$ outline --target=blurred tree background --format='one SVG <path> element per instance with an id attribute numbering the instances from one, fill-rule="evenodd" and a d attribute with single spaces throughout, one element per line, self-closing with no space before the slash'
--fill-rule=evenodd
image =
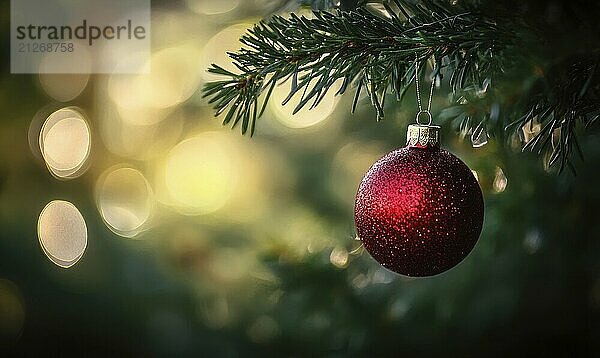
<path id="1" fill-rule="evenodd" d="M 376 159 L 404 143 L 406 125 L 413 121 L 417 103 L 410 90 L 402 104 L 388 101 L 385 121 L 377 122 L 367 99 L 361 101 L 351 118 L 352 96 L 326 98 L 318 108 L 291 116 L 292 108 L 280 105 L 290 87 L 277 88 L 252 140 L 222 127 L 198 89 L 213 78 L 204 71 L 210 64 L 227 62 L 226 52 L 239 49 L 238 37 L 262 17 L 292 11 L 311 14 L 294 3 L 271 0 L 183 0 L 152 2 L 152 74 L 145 75 L 11 75 L 9 60 L 9 1 L 2 2 L 0 105 L 2 112 L 0 136 L 0 350 L 21 355 L 68 354 L 170 356 L 189 355 L 226 356 L 400 356 L 523 356 L 592 356 L 600 353 L 600 231 L 598 224 L 600 141 L 596 131 L 580 138 L 585 160 L 576 162 L 577 175 L 550 173 L 545 159 L 521 150 L 524 143 L 500 131 L 487 141 L 474 143 L 444 125 L 442 143 L 473 169 L 484 192 L 486 210 L 483 233 L 473 252 L 457 267 L 433 278 L 415 279 L 398 276 L 380 267 L 355 241 L 353 213 L 354 194 L 363 174 Z M 37 146 L 40 124 L 52 111 L 74 105 L 84 114 L 92 134 L 89 167 L 76 178 L 61 181 L 50 174 Z M 70 269 L 59 268 L 45 256 L 37 237 L 38 216 L 49 200 L 68 200 L 78 207 L 87 223 L 88 243 L 83 259 Z M 127 230 L 108 213 L 124 208 L 114 202 L 124 199 L 130 213 L 140 218 L 140 230 Z M 110 184 L 108 178 L 120 168 L 128 168 L 152 188 L 139 198 L 134 196 L 136 181 L 127 175 Z M 526 12 L 534 21 L 561 2 L 533 1 Z M 433 108 L 438 111 L 448 106 L 443 86 L 434 99 Z M 582 35 L 567 21 L 559 36 Z M 525 126 L 525 138 L 537 129 Z"/>

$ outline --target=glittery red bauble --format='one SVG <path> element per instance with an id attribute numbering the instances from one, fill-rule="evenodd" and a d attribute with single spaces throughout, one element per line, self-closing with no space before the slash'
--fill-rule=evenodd
<path id="1" fill-rule="evenodd" d="M 358 235 L 367 251 L 383 266 L 402 275 L 413 276 L 429 276 L 441 273 L 460 263 L 474 247 L 481 232 L 484 212 L 482 192 L 471 170 L 459 159 L 447 151 L 437 148 L 418 148 L 409 146 L 389 153 L 374 164 L 363 178 L 357 193 L 355 209 L 355 219 Z"/>

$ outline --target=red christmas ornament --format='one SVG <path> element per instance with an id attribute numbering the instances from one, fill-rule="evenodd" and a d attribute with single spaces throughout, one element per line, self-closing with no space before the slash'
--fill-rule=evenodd
<path id="1" fill-rule="evenodd" d="M 358 236 L 371 256 L 383 266 L 402 275 L 419 277 L 439 274 L 457 265 L 468 255 L 475 245 L 481 232 L 483 222 L 484 208 L 482 192 L 471 170 L 459 159 L 447 151 L 439 148 L 439 127 L 426 125 L 410 125 L 406 147 L 392 151 L 376 162 L 365 175 L 358 189 L 355 208 L 355 219 Z"/>

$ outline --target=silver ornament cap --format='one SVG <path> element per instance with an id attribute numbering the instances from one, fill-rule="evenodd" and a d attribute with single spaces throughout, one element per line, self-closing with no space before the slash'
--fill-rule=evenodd
<path id="1" fill-rule="evenodd" d="M 407 135 L 407 146 L 421 148 L 438 148 L 440 144 L 440 138 L 439 134 L 440 130 L 440 126 L 419 124 L 412 124 L 408 126 Z"/>

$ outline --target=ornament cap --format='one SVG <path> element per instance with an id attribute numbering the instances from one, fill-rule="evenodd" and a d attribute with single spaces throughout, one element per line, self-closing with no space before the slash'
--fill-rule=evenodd
<path id="1" fill-rule="evenodd" d="M 406 144 L 410 147 L 425 148 L 439 148 L 439 138 L 440 126 L 430 125 L 416 124 L 412 124 L 408 126 L 407 135 L 407 140 Z"/>

